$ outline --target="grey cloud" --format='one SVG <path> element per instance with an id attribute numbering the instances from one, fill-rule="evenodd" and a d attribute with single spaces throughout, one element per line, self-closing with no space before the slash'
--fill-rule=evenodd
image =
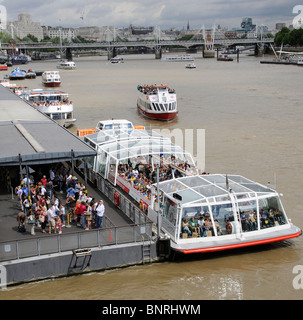
<path id="1" fill-rule="evenodd" d="M 188 19 L 192 27 L 199 28 L 203 25 L 210 26 L 215 23 L 228 27 L 235 27 L 239 26 L 243 17 L 252 17 L 254 22 L 258 24 L 264 23 L 273 26 L 277 22 L 291 23 L 295 16 L 292 12 L 292 8 L 298 4 L 297 1 L 289 0 L 202 0 L 165 0 L 144 1 L 140 0 L 114 0 L 110 1 L 88 0 L 85 2 L 78 0 L 66 0 L 62 1 L 56 0 L 45 2 L 38 0 L 29 0 L 22 2 L 3 0 L 1 4 L 5 6 L 10 20 L 12 21 L 16 20 L 19 13 L 30 13 L 32 17 L 33 21 L 38 21 L 43 25 L 60 25 L 74 27 L 83 25 L 88 26 L 100 26 L 109 25 L 118 27 L 127 26 L 130 24 L 146 26 L 159 26 L 162 28 L 172 27 L 181 28 L 186 26 Z M 79 19 L 84 12 L 84 19 Z"/>

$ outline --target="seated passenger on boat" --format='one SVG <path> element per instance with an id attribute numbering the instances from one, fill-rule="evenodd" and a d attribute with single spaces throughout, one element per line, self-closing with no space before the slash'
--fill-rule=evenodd
<path id="1" fill-rule="evenodd" d="M 269 226 L 269 222 L 267 214 L 263 208 L 260 213 L 260 216 L 261 228 L 264 228 Z"/>
<path id="2" fill-rule="evenodd" d="M 119 176 L 127 181 L 134 188 L 145 196 L 149 199 L 151 198 L 151 193 L 152 183 L 157 183 L 156 174 L 157 171 L 156 164 L 154 168 L 149 164 L 144 164 L 141 162 L 133 166 L 132 164 L 118 164 L 118 172 Z M 159 171 L 159 180 L 160 182 L 172 179 L 174 174 L 175 177 L 181 177 L 187 174 L 183 173 L 190 169 L 190 167 L 187 162 L 188 161 L 177 163 L 172 155 L 171 159 L 177 164 L 176 167 L 178 168 L 173 168 L 169 165 L 165 166 L 162 162 Z M 180 168 L 181 170 L 176 169 Z"/>
<path id="3" fill-rule="evenodd" d="M 197 220 L 193 217 L 191 217 L 188 223 L 190 225 L 192 232 L 196 232 L 200 237 L 200 229 L 198 225 Z"/>
<path id="4" fill-rule="evenodd" d="M 145 94 L 151 95 L 152 94 L 157 94 L 157 88 L 160 86 L 154 85 L 150 85 L 152 86 L 146 85 L 138 85 L 137 88 L 137 90 Z M 175 93 L 175 90 L 170 88 L 167 85 L 168 92 L 171 93 Z M 166 86 L 162 85 L 160 85 L 164 87 Z"/>
<path id="5" fill-rule="evenodd" d="M 188 222 L 188 220 L 185 216 L 182 220 L 182 233 L 187 233 L 189 237 L 190 236 L 192 235 L 192 230 L 191 232 L 190 226 Z"/>

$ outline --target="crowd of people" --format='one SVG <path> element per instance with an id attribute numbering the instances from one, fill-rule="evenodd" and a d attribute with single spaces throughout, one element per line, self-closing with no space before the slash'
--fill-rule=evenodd
<path id="1" fill-rule="evenodd" d="M 202 237 L 213 236 L 214 234 L 214 227 L 209 214 L 199 214 L 201 215 L 197 215 L 190 217 L 191 218 L 187 217 L 186 216 L 182 218 L 182 228 L 181 230 L 182 234 L 186 234 L 186 236 L 193 237 Z M 219 223 L 217 219 L 214 220 L 216 230 L 218 235 L 222 235 L 223 233 Z"/>
<path id="2" fill-rule="evenodd" d="M 151 200 L 151 196 L 152 184 L 157 183 L 157 168 L 156 163 L 153 167 L 151 164 L 144 164 L 141 162 L 137 164 L 133 164 L 129 162 L 125 164 L 119 164 L 118 169 L 118 175 L 126 181 L 135 189 L 144 195 L 147 199 Z M 191 168 L 191 165 L 187 161 L 177 162 L 176 161 L 174 156 L 171 156 L 169 160 L 165 160 L 166 165 L 162 161 L 159 170 L 159 182 L 165 181 L 171 179 L 185 176 L 190 173 L 196 168 Z M 204 171 L 202 174 L 206 174 Z"/>
<path id="3" fill-rule="evenodd" d="M 31 101 L 32 104 L 37 107 L 42 106 L 48 107 L 51 106 L 59 106 L 68 105 L 72 105 L 72 100 L 71 102 L 68 98 L 64 98 L 61 100 L 49 100 L 49 99 L 38 101 Z"/>
<path id="4" fill-rule="evenodd" d="M 138 85 L 137 88 L 137 90 L 145 94 L 149 94 L 147 95 L 153 94 L 157 94 L 159 86 L 160 87 L 167 88 L 169 93 L 175 93 L 175 90 L 168 87 L 169 86 L 161 85 L 162 86 L 156 85 Z"/>
<path id="5" fill-rule="evenodd" d="M 17 214 L 18 227 L 18 231 L 25 232 L 25 228 L 27 223 L 31 226 L 31 234 L 35 236 L 35 229 L 39 228 L 42 233 L 50 233 L 62 233 L 62 228 L 66 226 L 69 227 L 73 224 L 86 230 L 90 230 L 94 227 L 100 229 L 102 224 L 105 208 L 102 200 L 96 202 L 92 195 L 87 195 L 86 187 L 74 176 L 68 171 L 70 170 L 62 165 L 50 168 L 48 176 L 38 171 L 35 176 L 31 175 L 24 175 L 22 180 L 20 181 L 20 185 L 15 188 L 15 192 L 19 198 L 21 211 Z"/>

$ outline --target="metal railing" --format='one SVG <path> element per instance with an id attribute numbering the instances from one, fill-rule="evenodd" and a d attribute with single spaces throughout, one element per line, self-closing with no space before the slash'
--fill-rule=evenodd
<path id="1" fill-rule="evenodd" d="M 139 225 L 130 225 L 109 227 L 87 231 L 68 232 L 64 234 L 52 235 L 40 237 L 36 237 L 25 239 L 0 242 L 0 262 L 5 261 L 19 259 L 63 252 L 78 249 L 99 247 L 122 244 L 138 242 L 149 240 L 152 235 L 152 222 Z"/>

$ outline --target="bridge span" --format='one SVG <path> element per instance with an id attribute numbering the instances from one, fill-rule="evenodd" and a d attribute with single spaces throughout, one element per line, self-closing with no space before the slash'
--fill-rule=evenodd
<path id="1" fill-rule="evenodd" d="M 84 42 L 86 43 L 72 42 L 59 44 L 55 44 L 50 42 L 30 43 L 17 43 L 16 47 L 21 50 L 34 50 L 53 49 L 66 49 L 66 59 L 72 59 L 72 50 L 95 48 L 103 48 L 108 50 L 108 58 L 115 56 L 115 49 L 123 47 L 146 47 L 155 50 L 156 58 L 161 58 L 162 47 L 177 46 L 186 48 L 186 49 L 198 47 L 204 47 L 206 41 L 199 39 L 188 40 L 162 40 L 140 41 L 126 41 Z M 213 42 L 214 46 L 219 47 L 224 47 L 236 45 L 241 46 L 250 46 L 261 47 L 265 44 L 274 43 L 274 38 L 269 38 L 259 39 L 255 38 L 243 39 L 214 39 Z M 5 43 L 0 43 L 0 50 L 9 50 L 15 48 L 11 44 Z"/>

